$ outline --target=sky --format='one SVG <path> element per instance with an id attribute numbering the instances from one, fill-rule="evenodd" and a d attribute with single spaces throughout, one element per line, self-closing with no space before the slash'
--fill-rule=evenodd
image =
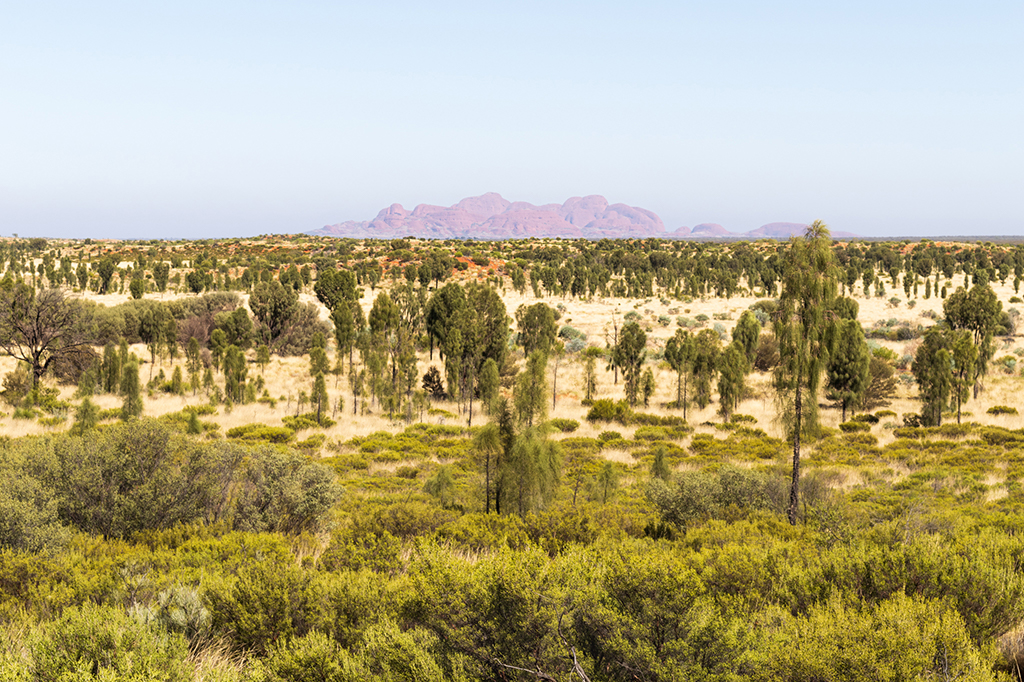
<path id="1" fill-rule="evenodd" d="M 657 212 L 668 229 L 714 222 L 739 233 L 770 222 L 823 220 L 833 229 L 869 236 L 1024 235 L 1024 2 L 1014 1 L 706 2 L 340 2 L 228 0 L 0 2 L 0 235 L 94 238 L 207 238 L 307 231 L 347 220 L 368 220 L 391 203 L 446 205 L 493 190 L 510 200 L 544 204 L 590 194 Z"/>

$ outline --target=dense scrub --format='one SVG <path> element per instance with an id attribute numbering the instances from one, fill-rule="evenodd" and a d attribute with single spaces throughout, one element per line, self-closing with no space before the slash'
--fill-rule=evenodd
<path id="1" fill-rule="evenodd" d="M 11 440 L 2 447 L 4 533 L 0 564 L 0 614 L 8 643 L 0 652 L 3 679 L 319 680 L 396 679 L 571 679 L 581 670 L 592 680 L 675 679 L 731 680 L 996 679 L 1015 670 L 998 641 L 1024 621 L 1024 489 L 1024 433 L 979 425 L 901 428 L 898 439 L 881 448 L 873 431 L 827 432 L 811 446 L 799 525 L 786 523 L 785 445 L 742 423 L 693 435 L 686 429 L 649 425 L 634 438 L 565 438 L 561 482 L 549 503 L 525 514 L 483 514 L 481 460 L 473 443 L 481 429 L 421 424 L 336 445 L 337 453 L 320 465 L 282 445 L 245 445 L 236 440 L 198 440 L 181 432 L 181 420 L 143 420 L 104 427 L 86 437 L 67 435 Z M 612 441 L 633 452 L 633 465 L 603 463 L 598 453 Z M 401 466 L 373 470 L 375 462 Z"/>

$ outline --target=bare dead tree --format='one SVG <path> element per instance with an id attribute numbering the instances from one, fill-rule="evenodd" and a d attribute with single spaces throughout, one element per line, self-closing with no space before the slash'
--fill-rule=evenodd
<path id="1" fill-rule="evenodd" d="M 18 283 L 8 289 L 0 290 L 0 350 L 31 365 L 34 388 L 54 362 L 89 350 L 90 344 L 83 331 L 82 311 L 77 302 L 67 298 L 60 289 L 53 288 L 37 291 L 27 285 Z"/>

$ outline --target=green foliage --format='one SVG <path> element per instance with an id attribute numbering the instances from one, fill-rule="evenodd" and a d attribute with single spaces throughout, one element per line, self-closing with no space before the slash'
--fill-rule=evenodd
<path id="1" fill-rule="evenodd" d="M 571 433 L 577 430 L 580 424 L 577 420 L 562 418 L 554 418 L 547 422 L 551 427 L 560 432 L 565 433 Z"/>
<path id="2" fill-rule="evenodd" d="M 530 354 L 525 370 L 519 374 L 516 380 L 514 395 L 514 402 L 517 415 L 520 422 L 528 427 L 532 426 L 535 421 L 542 421 L 546 412 L 546 404 L 547 384 L 545 374 L 547 358 L 541 351 L 537 350 Z"/>
<path id="3" fill-rule="evenodd" d="M 386 530 L 376 532 L 366 527 L 350 527 L 332 532 L 331 540 L 320 560 L 323 568 L 329 571 L 351 571 L 368 570 L 377 573 L 392 573 L 400 567 L 401 542 Z"/>
<path id="4" fill-rule="evenodd" d="M 558 332 L 554 310 L 544 303 L 540 302 L 529 306 L 521 305 L 515 314 L 519 334 L 518 341 L 523 348 L 524 354 L 528 356 L 538 350 L 545 354 L 549 352 Z"/>
<path id="5" fill-rule="evenodd" d="M 294 436 L 294 430 L 286 427 L 272 427 L 257 423 L 253 423 L 229 429 L 226 434 L 228 438 L 252 442 L 261 441 L 273 443 L 285 443 L 290 441 Z"/>
<path id="6" fill-rule="evenodd" d="M 773 481 L 761 473 L 733 467 L 724 467 L 714 474 L 703 472 L 689 472 L 677 475 L 672 484 L 666 484 L 659 478 L 652 479 L 647 488 L 647 497 L 657 509 L 663 521 L 682 527 L 697 521 L 713 518 L 733 517 L 753 511 L 769 509 L 772 505 L 772 489 Z"/>
<path id="7" fill-rule="evenodd" d="M 744 390 L 744 381 L 748 368 L 746 357 L 742 348 L 738 342 L 732 342 L 721 356 L 718 365 L 719 375 L 718 388 L 720 399 L 720 414 L 728 421 L 741 400 Z"/>
<path id="8" fill-rule="evenodd" d="M 626 399 L 631 407 L 636 405 L 641 391 L 641 377 L 642 367 L 646 354 L 646 335 L 636 322 L 630 321 L 625 324 L 619 334 L 619 340 L 613 352 L 615 365 L 622 370 L 625 382 L 625 389 Z"/>
<path id="9" fill-rule="evenodd" d="M 952 360 L 949 350 L 949 338 L 938 329 L 933 327 L 926 334 L 923 342 L 918 349 L 913 362 L 912 371 L 918 384 L 923 404 L 921 418 L 923 425 L 930 426 L 940 426 L 941 416 L 949 399 L 953 381 L 953 369 Z"/>
<path id="10" fill-rule="evenodd" d="M 318 619 L 322 605 L 322 592 L 313 575 L 292 564 L 269 561 L 256 561 L 242 567 L 233 583 L 212 586 L 208 594 L 213 630 L 232 633 L 232 641 L 239 651 L 252 650 L 263 654 L 275 643 L 307 634 Z"/>
<path id="11" fill-rule="evenodd" d="M 118 607 L 87 604 L 70 608 L 59 618 L 33 634 L 29 643 L 34 679 L 43 682 L 54 682 L 73 679 L 126 680 L 151 680 L 155 682 L 187 682 L 193 679 L 191 667 L 186 661 L 187 647 L 184 637 L 147 626 Z"/>
<path id="12" fill-rule="evenodd" d="M 257 532 L 297 533 L 318 530 L 326 523 L 331 507 L 342 497 L 342 489 L 335 483 L 333 473 L 325 466 L 302 455 L 265 446 L 253 448 L 246 470 L 241 475 L 235 501 L 234 524 L 236 528 Z"/>
<path id="13" fill-rule="evenodd" d="M 835 328 L 835 336 L 825 368 L 827 377 L 826 396 L 840 404 L 842 411 L 842 418 L 845 422 L 847 409 L 852 405 L 860 403 L 868 389 L 871 380 L 870 365 L 871 357 L 859 322 L 854 319 L 843 319 Z"/>
<path id="14" fill-rule="evenodd" d="M 602 421 L 606 422 L 619 421 L 622 423 L 626 423 L 629 408 L 624 401 L 616 402 L 609 399 L 601 399 L 594 402 L 587 414 L 586 420 L 590 422 Z"/>
<path id="15" fill-rule="evenodd" d="M 1017 415 L 1018 411 L 1016 408 L 1003 405 L 996 405 L 989 408 L 985 411 L 989 414 L 996 415 Z"/>
<path id="16" fill-rule="evenodd" d="M 125 364 L 121 372 L 120 392 L 123 398 L 121 417 L 124 421 L 141 416 L 143 409 L 143 403 L 141 395 L 141 387 L 139 377 L 138 363 L 133 360 Z"/>

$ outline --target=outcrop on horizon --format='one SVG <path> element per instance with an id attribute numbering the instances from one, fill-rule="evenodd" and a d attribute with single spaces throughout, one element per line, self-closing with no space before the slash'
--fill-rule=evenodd
<path id="1" fill-rule="evenodd" d="M 350 221 L 326 226 L 309 234 L 340 237 L 391 239 L 407 237 L 434 239 L 469 239 L 492 240 L 554 237 L 596 239 L 640 238 L 651 237 L 694 239 L 709 238 L 787 238 L 802 231 L 805 226 L 797 223 L 771 223 L 746 233 L 734 233 L 717 224 L 705 223 L 692 228 L 682 227 L 667 233 L 661 219 L 652 211 L 623 204 L 611 204 L 601 195 L 571 198 L 562 204 L 533 205 L 526 202 L 510 202 L 493 191 L 480 196 L 466 198 L 449 207 L 420 204 L 411 211 L 396 203 L 382 210 L 371 221 Z M 838 232 L 835 236 L 853 236 Z"/>
<path id="2" fill-rule="evenodd" d="M 562 204 L 533 205 L 526 202 L 510 202 L 496 193 L 488 193 L 481 196 L 468 198 L 448 207 L 421 204 L 410 211 L 396 203 L 384 209 L 371 221 L 352 221 L 326 226 L 312 234 L 360 238 L 399 238 L 408 236 L 438 239 L 475 239 L 492 240 L 513 238 L 555 237 L 596 239 L 665 236 L 665 227 L 657 215 L 644 209 L 623 204 L 611 204 L 602 196 L 573 197 Z"/>

